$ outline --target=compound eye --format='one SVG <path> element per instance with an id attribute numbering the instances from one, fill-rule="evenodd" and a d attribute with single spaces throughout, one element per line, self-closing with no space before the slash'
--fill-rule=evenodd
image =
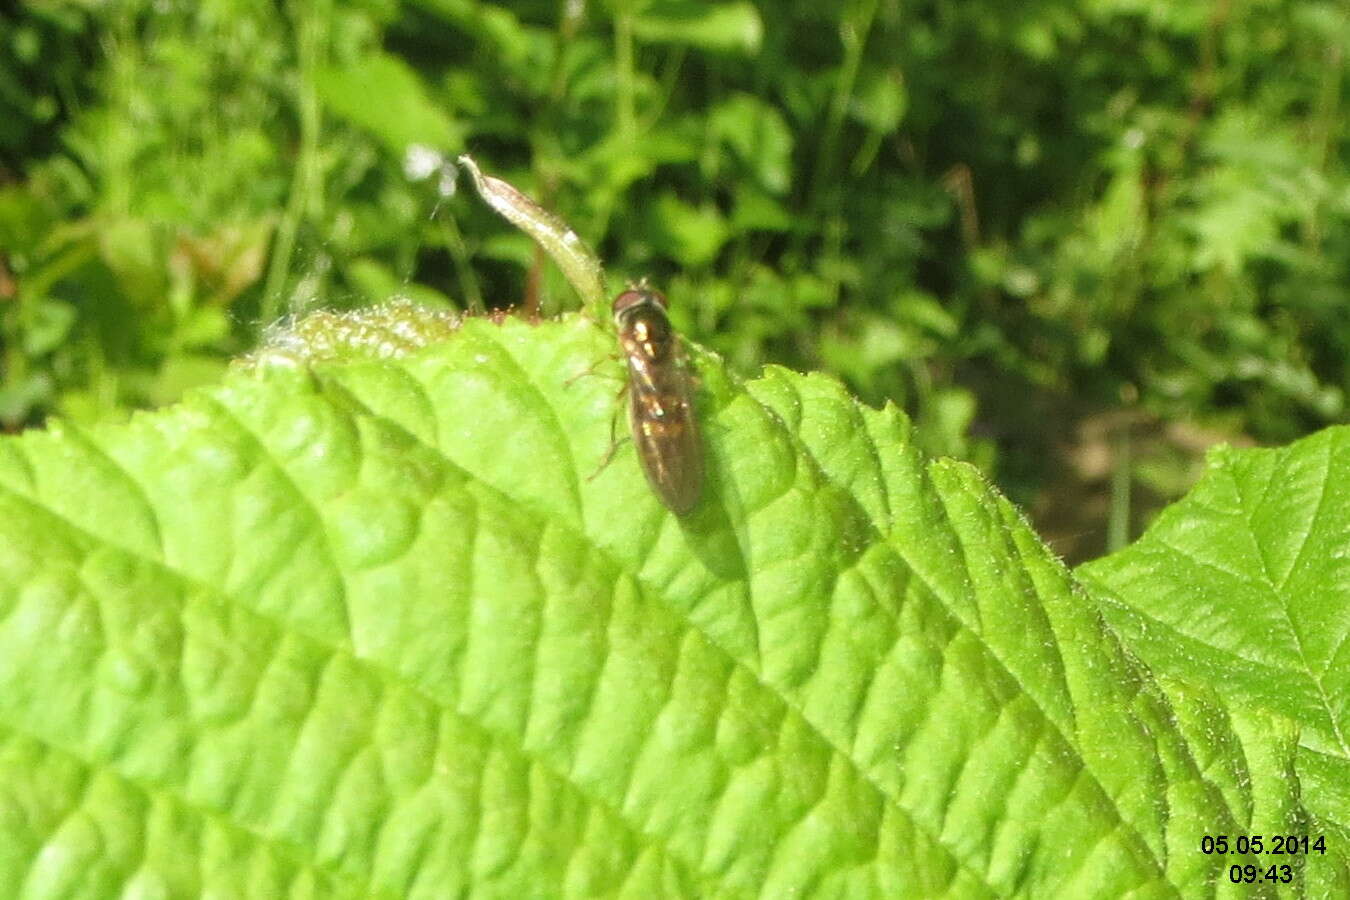
<path id="1" fill-rule="evenodd" d="M 655 305 L 664 310 L 667 306 L 666 298 L 658 291 L 648 288 L 643 285 L 639 285 L 622 292 L 613 301 L 612 312 L 614 316 L 618 316 L 627 310 L 642 305 Z"/>
<path id="2" fill-rule="evenodd" d="M 629 309 L 646 301 L 645 292 L 640 290 L 626 290 L 618 295 L 613 302 L 612 311 L 616 316 Z"/>

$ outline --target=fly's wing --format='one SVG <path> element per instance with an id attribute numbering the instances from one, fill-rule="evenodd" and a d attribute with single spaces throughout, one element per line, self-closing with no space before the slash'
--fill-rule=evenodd
<path id="1" fill-rule="evenodd" d="M 652 488 L 665 505 L 679 516 L 693 511 L 700 497 L 703 477 L 703 453 L 690 398 L 690 385 L 682 367 L 678 366 L 664 373 L 643 372 L 644 378 L 634 378 L 630 391 L 630 420 L 632 435 L 643 469 Z"/>

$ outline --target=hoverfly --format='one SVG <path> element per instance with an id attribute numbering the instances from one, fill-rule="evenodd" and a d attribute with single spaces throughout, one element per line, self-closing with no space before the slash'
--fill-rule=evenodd
<path id="1" fill-rule="evenodd" d="M 667 508 L 682 517 L 692 511 L 700 498 L 704 470 L 702 448 L 691 400 L 690 382 L 678 338 L 666 315 L 666 299 L 661 293 L 648 287 L 644 281 L 619 294 L 611 306 L 620 344 L 627 361 L 630 402 L 629 415 L 632 437 L 643 469 L 651 487 Z"/>

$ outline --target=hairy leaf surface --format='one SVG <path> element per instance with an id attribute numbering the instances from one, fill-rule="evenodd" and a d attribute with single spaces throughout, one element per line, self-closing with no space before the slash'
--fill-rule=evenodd
<path id="1" fill-rule="evenodd" d="M 1251 896 L 1225 877 L 1230 860 L 1199 853 L 1201 835 L 1291 831 L 1303 816 L 1292 771 L 1298 732 L 1289 719 L 1255 708 L 1237 713 L 1203 692 L 1169 692 L 1124 651 L 1088 595 L 971 466 L 921 457 L 902 414 L 860 407 L 833 381 L 774 369 L 742 386 L 712 356 L 694 351 L 709 473 L 701 507 L 680 520 L 651 494 L 629 443 L 607 457 L 621 371 L 609 330 L 578 316 L 539 325 L 471 319 L 457 329 L 365 324 L 308 357 L 290 345 L 176 407 L 91 432 L 64 425 L 0 441 L 0 869 L 15 876 L 2 889 L 17 896 L 547 896 Z M 410 333 L 445 337 L 404 356 Z"/>
<path id="2" fill-rule="evenodd" d="M 1104 597 L 1103 612 L 1131 649 L 1155 671 L 1179 680 L 1187 691 L 1203 685 L 1221 694 L 1223 704 L 1233 711 L 1254 711 L 1291 720 L 1300 734 L 1297 769 L 1303 802 L 1315 817 L 1299 833 L 1325 834 L 1342 856 L 1350 845 L 1350 427 L 1329 429 L 1285 448 L 1266 450 L 1219 450 L 1212 454 L 1207 475 L 1185 499 L 1168 509 L 1137 543 L 1114 555 L 1079 568 L 1079 574 Z M 1350 872 L 1343 861 L 1314 858 L 1342 890 L 1350 890 Z"/>

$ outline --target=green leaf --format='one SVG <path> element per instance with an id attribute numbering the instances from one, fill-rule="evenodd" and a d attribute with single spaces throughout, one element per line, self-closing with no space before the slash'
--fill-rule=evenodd
<path id="1" fill-rule="evenodd" d="M 97 228 L 97 239 L 100 256 L 116 278 L 121 289 L 127 296 L 146 306 L 162 301 L 167 275 L 163 262 L 164 254 L 160 249 L 151 225 L 146 221 L 123 217 L 100 222 Z"/>
<path id="2" fill-rule="evenodd" d="M 653 240 L 658 249 L 686 266 L 693 267 L 706 265 L 714 260 L 722 247 L 730 237 L 730 229 L 719 211 L 713 205 L 692 206 L 671 192 L 660 196 L 651 207 L 648 214 Z"/>
<path id="3" fill-rule="evenodd" d="M 30 357 L 37 357 L 51 352 L 65 343 L 76 322 L 77 315 L 75 309 L 69 304 L 45 298 L 31 300 L 21 311 L 22 335 L 22 350 Z"/>
<path id="4" fill-rule="evenodd" d="M 432 15 L 450 22 L 474 35 L 491 51 L 495 64 L 521 74 L 533 74 L 532 69 L 537 70 L 539 56 L 546 51 L 553 37 L 547 29 L 533 28 L 522 23 L 516 14 L 500 5 L 474 0 L 411 0 L 409 5 L 421 8 Z"/>
<path id="5" fill-rule="evenodd" d="M 785 232 L 792 229 L 794 222 L 790 211 L 784 204 L 750 182 L 746 181 L 735 185 L 735 203 L 731 216 L 731 226 L 739 231 L 748 230 L 759 230 Z"/>
<path id="6" fill-rule="evenodd" d="M 849 104 L 850 115 L 878 133 L 887 134 L 895 130 L 903 119 L 908 106 L 908 96 L 901 71 L 897 69 L 883 71 L 867 71 Z"/>
<path id="7" fill-rule="evenodd" d="M 1236 710 L 1257 710 L 1291 719 L 1300 729 L 1299 771 L 1321 789 L 1304 791 L 1304 799 L 1323 827 L 1350 830 L 1350 702 L 1350 456 L 1350 428 L 1337 427 L 1276 450 L 1217 450 L 1210 455 L 1208 473 L 1184 500 L 1167 509 L 1139 542 L 1113 555 L 1080 568 L 1079 574 L 1109 600 L 1103 607 L 1110 622 L 1134 652 L 1153 669 L 1186 683 L 1221 687 L 1226 704 Z"/>
<path id="8" fill-rule="evenodd" d="M 1128 549 L 1083 567 L 1080 574 L 1118 598 L 1109 608 L 1114 621 L 1139 640 L 1146 659 L 1172 674 L 1215 683 L 1221 675 L 1228 692 L 1302 723 L 1305 743 L 1314 748 L 1350 756 L 1350 667 L 1343 662 L 1350 629 L 1350 557 L 1345 553 L 1350 532 L 1350 428 L 1333 428 L 1279 450 L 1218 450 L 1211 454 L 1208 473 L 1187 498 L 1162 513 L 1147 534 Z M 1173 646 L 1186 652 L 1165 655 L 1148 648 Z"/>
<path id="9" fill-rule="evenodd" d="M 406 297 L 425 307 L 443 309 L 456 305 L 442 293 L 433 288 L 398 277 L 395 272 L 378 260 L 367 257 L 354 260 L 346 267 L 345 274 L 373 304 L 398 296 Z"/>
<path id="10" fill-rule="evenodd" d="M 462 144 L 462 131 L 428 95 L 417 73 L 398 57 L 376 52 L 347 65 L 322 70 L 316 79 L 320 96 L 328 110 L 374 135 L 393 153 L 400 156 L 413 144 L 420 144 L 447 151 L 458 150 Z"/>
<path id="11" fill-rule="evenodd" d="M 646 42 L 692 45 L 703 50 L 750 54 L 758 52 L 763 36 L 763 23 L 755 6 L 748 2 L 738 2 L 711 4 L 676 0 L 664 0 L 647 7 L 633 19 L 633 33 Z"/>
<path id="12" fill-rule="evenodd" d="M 223 384 L 124 426 L 83 430 L 67 424 L 0 440 L 0 860 L 32 896 L 597 896 L 1020 896 L 1229 895 L 1226 858 L 1197 851 L 1202 834 L 1286 833 L 1299 825 L 1292 725 L 1258 710 L 1232 717 L 1208 694 L 1169 695 L 1118 644 L 1091 602 L 1013 509 L 968 464 L 923 459 L 902 414 L 862 408 L 831 380 L 774 369 L 742 386 L 710 354 L 692 348 L 708 475 L 702 506 L 681 520 L 649 491 L 630 443 L 605 464 L 617 403 L 613 333 L 580 315 L 540 324 L 423 314 L 407 303 L 346 317 L 328 314 L 283 335 Z"/>
<path id="13" fill-rule="evenodd" d="M 773 194 L 782 195 L 789 189 L 791 180 L 792 133 L 782 115 L 774 106 L 748 94 L 735 94 L 718 105 L 709 115 L 709 128 L 723 142 L 729 146 L 754 174 L 759 182 Z"/>

